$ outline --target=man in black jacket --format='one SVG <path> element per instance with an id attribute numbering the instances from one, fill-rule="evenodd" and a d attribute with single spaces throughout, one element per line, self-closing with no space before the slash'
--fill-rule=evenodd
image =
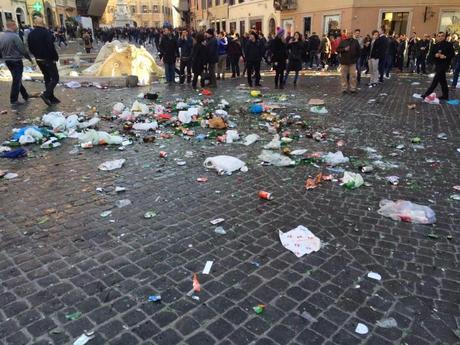
<path id="1" fill-rule="evenodd" d="M 163 61 L 165 67 L 165 71 L 166 83 L 170 84 L 174 83 L 175 75 L 175 69 L 176 59 L 178 56 L 178 47 L 176 38 L 172 34 L 169 26 L 165 26 L 163 30 L 163 34 L 160 40 L 159 47 L 160 53 L 160 57 Z"/>
<path id="2" fill-rule="evenodd" d="M 216 65 L 218 61 L 218 43 L 214 33 L 214 29 L 211 28 L 206 31 L 207 44 L 208 60 L 208 70 L 210 82 L 209 85 L 211 87 L 217 87 L 216 74 Z"/>
<path id="3" fill-rule="evenodd" d="M 45 83 L 45 90 L 40 96 L 45 103 L 50 106 L 61 102 L 54 95 L 54 90 L 59 81 L 59 74 L 56 63 L 59 59 L 59 57 L 54 45 L 54 38 L 51 32 L 45 28 L 43 18 L 40 14 L 34 14 L 33 19 L 34 29 L 29 34 L 27 39 L 30 53 L 35 57 L 36 62 L 43 74 Z"/>
<path id="4" fill-rule="evenodd" d="M 316 65 L 315 66 L 319 68 L 320 62 L 320 48 L 321 42 L 319 36 L 315 33 L 317 32 L 313 32 L 313 33 L 309 40 L 308 51 L 308 52 L 310 56 L 310 68 L 312 68 L 314 63 Z"/>
<path id="5" fill-rule="evenodd" d="M 340 43 L 337 50 L 340 55 L 341 77 L 341 81 L 342 93 L 346 93 L 350 92 L 355 93 L 357 88 L 357 75 L 356 64 L 360 55 L 360 46 L 358 41 L 352 37 L 347 37 L 345 33 Z"/>
<path id="6" fill-rule="evenodd" d="M 193 43 L 192 37 L 188 34 L 187 30 L 183 30 L 180 38 L 178 42 L 178 45 L 180 49 L 180 82 L 182 85 L 185 81 L 185 69 L 187 69 L 187 83 L 191 83 L 191 62 L 192 64 L 191 58 Z"/>
<path id="7" fill-rule="evenodd" d="M 430 54 L 431 56 L 430 58 L 434 61 L 435 67 L 435 75 L 433 79 L 432 83 L 426 92 L 421 96 L 424 98 L 431 94 L 435 89 L 440 82 L 442 91 L 442 96 L 438 98 L 441 100 L 448 100 L 448 86 L 446 77 L 446 73 L 449 69 L 450 63 L 454 55 L 454 49 L 452 43 L 446 41 L 446 36 L 444 32 L 439 32 L 436 37 L 437 42 L 434 46 Z"/>
<path id="8" fill-rule="evenodd" d="M 248 83 L 251 88 L 253 86 L 252 79 L 252 75 L 254 71 L 255 77 L 255 86 L 261 86 L 260 83 L 261 76 L 260 73 L 260 67 L 264 49 L 261 45 L 260 41 L 258 39 L 258 34 L 253 30 L 250 34 L 249 39 L 245 47 L 245 57 L 247 68 L 247 73 Z"/>
<path id="9" fill-rule="evenodd" d="M 426 63 L 427 55 L 429 50 L 430 42 L 429 35 L 425 34 L 424 39 L 420 40 L 416 43 L 415 49 L 416 63 L 416 71 L 419 75 L 420 72 L 424 74 L 426 74 Z"/>

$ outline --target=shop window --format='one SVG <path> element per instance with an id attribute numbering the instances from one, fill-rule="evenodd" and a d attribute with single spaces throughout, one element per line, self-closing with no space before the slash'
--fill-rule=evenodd
<path id="1" fill-rule="evenodd" d="M 446 11 L 441 13 L 441 15 L 440 26 L 439 31 L 450 32 L 455 32 L 459 33 L 460 31 L 460 11 Z"/>
<path id="2" fill-rule="evenodd" d="M 341 19 L 340 15 L 326 15 L 325 17 L 324 15 L 323 26 L 323 34 L 328 34 L 335 32 L 340 29 L 340 23 Z"/>
<path id="3" fill-rule="evenodd" d="M 386 32 L 392 32 L 399 35 L 402 34 L 407 34 L 409 12 L 383 12 L 382 15 L 382 26 L 384 26 Z"/>

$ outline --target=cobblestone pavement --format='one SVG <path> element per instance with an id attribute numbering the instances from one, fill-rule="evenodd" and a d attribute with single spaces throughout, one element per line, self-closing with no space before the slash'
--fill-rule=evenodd
<path id="1" fill-rule="evenodd" d="M 305 192 L 304 181 L 322 170 L 313 165 L 284 168 L 260 165 L 257 159 L 264 142 L 248 146 L 189 141 L 177 137 L 152 144 L 135 143 L 122 152 L 115 148 L 97 147 L 71 156 L 74 141 L 68 138 L 60 148 L 49 151 L 31 145 L 29 159 L 0 161 L 0 168 L 19 173 L 18 179 L 0 181 L 0 344 L 70 344 L 86 330 L 95 332 L 95 338 L 87 344 L 197 344 L 260 344 L 402 344 L 419 345 L 460 343 L 458 328 L 460 317 L 460 248 L 459 243 L 460 203 L 449 198 L 459 181 L 460 108 L 444 104 L 439 106 L 417 103 L 417 110 L 407 110 L 412 93 L 423 91 L 429 79 L 418 78 L 421 86 L 411 86 L 416 77 L 396 76 L 377 89 L 363 89 L 356 95 L 339 96 L 337 77 L 304 76 L 296 90 L 289 87 L 286 113 L 299 114 L 315 128 L 328 130 L 330 140 L 321 143 L 305 137 L 291 147 L 335 152 L 337 139 L 345 140 L 344 154 L 365 161 L 364 147 L 374 147 L 385 162 L 397 163 L 398 167 L 365 175 L 365 180 L 373 185 L 349 191 L 332 181 Z M 64 101 L 58 109 L 64 111 L 86 110 L 86 105 L 97 106 L 101 113 L 108 113 L 115 101 L 131 103 L 142 89 L 100 90 L 89 88 L 66 90 L 60 87 L 56 95 Z M 432 226 L 397 222 L 376 213 L 380 199 L 406 199 L 434 208 L 438 222 Z M 298 258 L 280 244 L 278 230 L 287 231 L 299 225 L 307 226 L 324 243 L 318 252 Z M 31 101 L 26 108 L 0 116 L 0 137 L 7 140 L 12 129 L 48 112 L 40 99 Z M 250 171 L 226 177 L 205 171 L 202 164 L 207 156 L 219 154 L 235 155 L 246 161 Z M 232 105 L 230 113 L 246 105 L 248 91 L 237 88 L 238 82 L 224 81 L 216 91 L 216 96 L 224 96 Z M 241 134 L 259 133 L 266 142 L 273 136 L 258 127 L 255 119 L 243 112 L 233 117 Z M 189 88 L 155 86 L 165 101 L 193 94 Z M 329 115 L 314 115 L 307 111 L 306 103 L 311 97 L 325 98 Z M 106 160 L 126 158 L 126 166 L 113 172 L 97 171 L 97 166 Z M 198 301 L 189 297 L 193 272 L 197 272 L 202 288 Z M 217 235 L 209 220 L 222 217 L 227 235 Z M 184 158 L 186 150 L 195 152 L 185 166 L 177 166 L 175 158 Z M 377 327 L 377 321 L 393 317 L 398 327 Z M 257 191 L 268 190 L 275 196 L 273 201 L 260 201 Z M 7 104 L 9 84 L 1 83 L 1 105 Z M 398 186 L 389 185 L 383 177 L 398 174 L 402 179 Z M 113 208 L 117 199 L 131 199 L 131 207 Z M 359 321 L 370 329 L 364 336 L 354 332 Z M 210 275 L 200 274 L 207 260 L 214 260 Z M 421 137 L 423 148 L 412 147 L 412 137 Z M 148 302 L 148 295 L 161 294 L 161 303 Z M 29 82 L 25 86 L 34 91 L 41 90 L 42 84 Z M 104 121 L 101 129 L 119 129 L 117 124 Z M 78 311 L 82 313 L 77 320 L 68 320 L 65 315 Z M 166 160 L 159 158 L 160 143 L 169 154 Z M 366 277 L 371 270 L 382 275 L 380 281 Z M 258 315 L 251 308 L 265 303 L 265 311 Z M 153 208 L 157 217 L 145 220 L 144 213 Z M 126 186 L 127 192 L 116 195 L 113 186 Z M 103 219 L 99 213 L 112 208 L 112 216 Z M 197 176 L 209 176 L 208 183 L 196 183 Z M 440 132 L 447 132 L 448 140 L 436 139 Z M 272 86 L 272 79 L 265 78 L 263 85 Z M 395 150 L 397 144 L 405 144 L 406 150 Z M 278 91 L 268 89 L 263 92 L 269 95 Z"/>

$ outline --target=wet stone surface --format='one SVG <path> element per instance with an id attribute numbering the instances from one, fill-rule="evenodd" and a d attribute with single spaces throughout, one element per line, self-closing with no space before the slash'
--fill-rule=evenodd
<path id="1" fill-rule="evenodd" d="M 459 243 L 460 203 L 449 198 L 459 181 L 459 106 L 418 104 L 416 110 L 407 109 L 413 93 L 423 91 L 429 80 L 422 79 L 422 86 L 410 86 L 414 78 L 399 76 L 374 89 L 363 88 L 357 95 L 338 95 L 338 77 L 307 76 L 296 89 L 283 90 L 288 97 L 279 115 L 299 115 L 315 131 L 327 132 L 327 141 L 319 142 L 305 136 L 306 129 L 293 125 L 286 128 L 303 136 L 289 148 L 335 152 L 340 138 L 346 143 L 341 149 L 352 161 L 347 170 L 358 172 L 358 165 L 371 161 L 364 147 L 373 147 L 386 163 L 398 165 L 387 170 L 377 169 L 363 177 L 371 185 L 348 191 L 335 182 L 323 182 L 318 188 L 305 191 L 305 179 L 322 171 L 325 165 L 304 165 L 288 168 L 261 165 L 257 157 L 272 135 L 259 128 L 256 117 L 236 110 L 248 108 L 248 91 L 237 87 L 240 81 L 224 81 L 216 91 L 214 98 L 224 97 L 231 105 L 230 112 L 240 134 L 258 133 L 263 140 L 247 147 L 239 144 L 215 144 L 215 140 L 188 141 L 179 136 L 150 143 L 136 142 L 120 152 L 116 147 L 97 147 L 69 155 L 76 140 L 66 139 L 61 147 L 44 151 L 37 145 L 28 146 L 29 157 L 21 160 L 0 160 L 0 169 L 20 174 L 16 179 L 0 181 L 0 344 L 70 344 L 86 330 L 96 332 L 89 344 L 297 344 L 459 344 L 458 331 L 460 296 Z M 132 103 L 138 93 L 147 89 L 99 90 L 92 88 L 70 90 L 59 87 L 56 94 L 63 102 L 57 109 L 64 112 L 87 111 L 87 105 L 96 106 L 101 114 L 108 114 L 114 102 Z M 379 200 L 384 199 L 403 199 L 429 206 L 437 213 L 436 225 L 418 225 L 394 221 L 377 214 Z M 298 258 L 282 246 L 277 231 L 285 232 L 300 225 L 307 226 L 322 242 L 321 250 Z M 19 127 L 49 111 L 39 98 L 18 111 L 0 115 L 1 140 L 9 139 L 12 128 Z M 222 177 L 203 168 L 204 158 L 220 154 L 234 155 L 247 163 L 250 171 Z M 185 87 L 153 86 L 164 102 L 198 94 Z M 311 98 L 325 98 L 328 115 L 316 115 L 308 112 L 307 101 Z M 122 169 L 106 172 L 96 169 L 101 162 L 121 158 L 127 159 Z M 265 77 L 263 93 L 268 104 L 281 91 L 272 89 L 272 79 Z M 192 273 L 197 272 L 201 287 L 198 300 L 191 298 Z M 210 220 L 223 217 L 226 235 L 216 234 Z M 103 120 L 98 128 L 110 131 L 121 129 L 120 124 Z M 398 327 L 377 327 L 377 321 L 394 317 Z M 7 104 L 9 83 L 1 83 L 1 105 Z M 272 192 L 274 200 L 259 200 L 257 193 L 261 190 Z M 400 176 L 400 184 L 394 187 L 384 179 L 390 175 Z M 207 260 L 214 260 L 210 275 L 200 274 Z M 121 209 L 114 206 L 119 199 L 130 199 L 132 204 Z M 359 322 L 369 327 L 365 335 L 354 332 Z M 27 82 L 25 87 L 38 92 L 42 84 Z M 413 137 L 421 137 L 423 148 L 411 146 Z M 382 275 L 380 281 L 366 277 L 371 270 Z M 149 295 L 161 294 L 161 302 L 148 302 Z M 65 316 L 78 310 L 82 315 L 71 321 Z M 256 314 L 252 307 L 265 304 L 264 313 Z M 154 209 L 156 216 L 147 220 L 143 214 Z M 127 187 L 125 193 L 114 193 L 115 186 Z M 441 131 L 448 134 L 447 141 L 436 138 Z M 160 149 L 168 152 L 167 159 L 159 158 Z M 208 176 L 208 183 L 196 182 L 200 176 Z M 104 218 L 99 214 L 112 209 L 112 214 Z M 184 166 L 177 165 L 176 159 L 187 161 Z M 193 151 L 193 157 L 186 157 L 186 151 Z M 403 143 L 405 150 L 395 149 Z"/>

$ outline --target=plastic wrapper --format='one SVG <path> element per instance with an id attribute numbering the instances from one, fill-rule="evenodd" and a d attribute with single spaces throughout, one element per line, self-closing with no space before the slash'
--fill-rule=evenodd
<path id="1" fill-rule="evenodd" d="M 204 167 L 208 169 L 212 169 L 216 170 L 220 174 L 226 174 L 230 175 L 234 172 L 239 170 L 245 172 L 248 170 L 245 163 L 237 158 L 235 157 L 222 155 L 220 156 L 216 156 L 207 158 L 204 162 Z"/>
<path id="2" fill-rule="evenodd" d="M 432 224 L 436 222 L 436 218 L 435 213 L 430 207 L 417 204 L 413 203 L 409 201 L 401 200 L 394 202 L 390 200 L 384 199 L 379 204 L 380 208 L 378 211 L 379 214 L 392 219 L 407 222 L 422 224 Z"/>

